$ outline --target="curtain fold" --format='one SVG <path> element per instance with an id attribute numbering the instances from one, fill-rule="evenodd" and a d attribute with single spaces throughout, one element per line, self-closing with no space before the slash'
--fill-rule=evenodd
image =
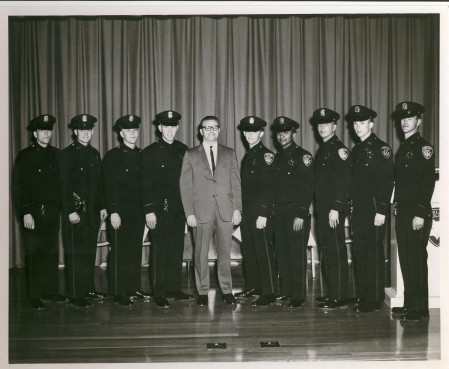
<path id="1" fill-rule="evenodd" d="M 102 156 L 119 142 L 111 127 L 120 116 L 133 113 L 142 117 L 139 147 L 144 148 L 156 139 L 155 114 L 163 110 L 174 109 L 183 115 L 177 137 L 190 147 L 199 144 L 198 123 L 204 115 L 216 115 L 223 121 L 219 142 L 236 149 L 238 159 L 242 158 L 245 151 L 240 132 L 236 128 L 241 118 L 254 114 L 266 120 L 270 126 L 275 116 L 286 115 L 301 123 L 296 142 L 314 154 L 319 142 L 310 121 L 313 111 L 324 105 L 339 112 L 342 118 L 338 124 L 337 135 L 350 148 L 354 143 L 354 136 L 343 116 L 352 104 L 365 104 L 378 112 L 373 131 L 382 139 L 390 143 L 395 153 L 400 145 L 400 135 L 391 115 L 397 102 L 413 99 L 426 107 L 421 134 L 435 146 L 438 160 L 439 120 L 439 15 L 292 15 L 284 16 L 82 17 L 9 17 L 10 109 L 10 157 L 11 169 L 18 152 L 30 143 L 30 135 L 26 127 L 31 118 L 43 113 L 53 114 L 58 118 L 51 144 L 62 149 L 70 144 L 72 132 L 67 127 L 71 117 L 86 111 L 98 118 L 92 142 Z M 23 266 L 18 222 L 10 205 L 10 267 Z M 262 140 L 270 149 L 275 147 L 269 127 Z"/>

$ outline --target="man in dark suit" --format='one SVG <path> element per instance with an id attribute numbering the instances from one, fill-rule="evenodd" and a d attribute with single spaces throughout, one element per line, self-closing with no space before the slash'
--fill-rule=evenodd
<path id="1" fill-rule="evenodd" d="M 392 308 L 392 313 L 400 316 L 401 320 L 420 320 L 429 318 L 428 301 L 428 281 L 427 246 L 432 224 L 432 212 L 431 201 L 435 185 L 435 158 L 433 146 L 421 137 L 418 129 L 422 122 L 422 115 L 425 110 L 423 106 L 411 101 L 405 101 L 397 105 L 395 114 L 400 123 L 405 138 L 400 147 L 395 159 L 395 192 L 394 199 L 397 203 L 396 230 L 399 260 L 404 281 L 404 306 Z"/>
<path id="2" fill-rule="evenodd" d="M 218 118 L 214 116 L 206 116 L 201 121 L 199 130 L 204 140 L 201 144 L 187 151 L 184 157 L 181 172 L 180 183 L 181 197 L 188 225 L 195 228 L 194 232 L 195 246 L 195 273 L 196 285 L 199 296 L 196 304 L 203 306 L 208 304 L 208 294 L 210 283 L 208 260 L 209 247 L 215 229 L 217 244 L 218 279 L 225 303 L 232 304 L 236 301 L 232 293 L 232 284 L 230 262 L 233 226 L 240 224 L 242 207 L 240 173 L 234 150 L 219 144 L 217 140 L 220 132 L 220 123 Z"/>
<path id="3" fill-rule="evenodd" d="M 151 280 L 153 285 L 154 299 L 156 306 L 166 308 L 170 307 L 167 297 L 181 301 L 188 301 L 194 299 L 193 295 L 187 294 L 181 291 L 181 282 L 182 262 L 184 247 L 185 219 L 179 187 L 179 180 L 183 158 L 188 147 L 175 139 L 181 115 L 177 111 L 169 110 L 156 114 L 156 121 L 162 137 L 144 149 L 142 155 L 142 162 L 140 172 L 140 194 L 147 225 L 151 233 Z"/>
<path id="4" fill-rule="evenodd" d="M 71 127 L 76 138 L 73 143 L 64 149 L 61 154 L 61 186 L 63 202 L 62 223 L 65 257 L 66 279 L 70 304 L 76 307 L 87 308 L 93 305 L 85 299 L 103 299 L 106 295 L 95 290 L 94 281 L 95 260 L 97 247 L 97 238 L 100 224 L 107 216 L 103 193 L 101 165 L 101 159 L 98 150 L 89 145 L 93 134 L 94 123 L 98 120 L 90 114 L 81 114 L 71 118 Z"/>
<path id="5" fill-rule="evenodd" d="M 134 298 L 149 299 L 151 295 L 141 290 L 141 268 L 142 246 L 145 223 L 139 193 L 139 179 L 141 160 L 141 150 L 136 146 L 141 118 L 133 114 L 123 116 L 116 121 L 115 128 L 119 133 L 123 141 L 119 146 L 108 151 L 103 158 L 103 174 L 104 192 L 108 213 L 110 214 L 109 237 L 111 244 L 111 249 L 108 259 L 108 277 L 110 293 L 114 295 L 115 302 L 124 306 L 132 306 Z"/>
<path id="6" fill-rule="evenodd" d="M 28 284 L 28 288 L 32 308 L 36 310 L 44 309 L 42 300 L 54 300 L 58 302 L 68 302 L 67 297 L 58 294 L 58 239 L 60 223 L 60 176 L 58 163 L 60 150 L 49 144 L 56 118 L 48 113 L 35 118 L 30 122 L 29 129 L 33 133 L 34 141 L 31 145 L 20 152 L 17 158 L 12 175 L 12 196 L 24 226 L 25 256 Z"/>

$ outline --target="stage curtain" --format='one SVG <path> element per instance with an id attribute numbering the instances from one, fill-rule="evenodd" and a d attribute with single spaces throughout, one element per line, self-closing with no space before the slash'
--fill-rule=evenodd
<path id="1" fill-rule="evenodd" d="M 270 16 L 187 16 L 172 17 L 152 16 L 120 17 L 9 17 L 10 112 L 9 117 L 10 170 L 19 151 L 30 144 L 30 133 L 25 129 L 31 118 L 43 113 L 53 114 L 58 118 L 51 144 L 62 149 L 71 143 L 71 132 L 67 125 L 73 116 L 86 112 L 98 117 L 92 143 L 102 155 L 119 143 L 112 127 L 116 119 L 125 114 L 135 114 L 142 118 L 138 144 L 142 149 L 157 139 L 153 121 L 156 113 L 169 109 L 177 110 L 182 116 L 177 138 L 191 147 L 198 144 L 198 123 L 204 115 L 217 115 L 223 122 L 219 142 L 236 149 L 239 160 L 243 157 L 245 150 L 240 132 L 236 128 L 241 118 L 255 114 L 271 124 L 276 116 L 285 115 L 301 123 L 295 142 L 314 154 L 318 147 L 317 136 L 310 122 L 313 111 L 321 106 L 337 110 L 342 116 L 336 133 L 350 149 L 356 141 L 344 117 L 351 104 L 364 104 L 378 112 L 374 130 L 380 138 L 390 143 L 396 153 L 400 143 L 400 133 L 391 116 L 397 103 L 404 100 L 414 100 L 426 106 L 421 134 L 435 146 L 438 160 L 439 56 L 439 14 L 422 15 L 306 15 Z M 22 267 L 23 259 L 18 222 L 10 203 L 10 267 Z M 270 129 L 262 139 L 269 148 L 275 148 Z"/>

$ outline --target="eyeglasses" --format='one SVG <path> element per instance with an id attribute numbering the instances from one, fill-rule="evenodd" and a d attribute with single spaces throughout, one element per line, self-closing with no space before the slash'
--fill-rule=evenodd
<path id="1" fill-rule="evenodd" d="M 205 130 L 205 131 L 209 131 L 213 130 L 214 131 L 218 131 L 220 127 L 218 126 L 206 126 L 201 128 Z"/>

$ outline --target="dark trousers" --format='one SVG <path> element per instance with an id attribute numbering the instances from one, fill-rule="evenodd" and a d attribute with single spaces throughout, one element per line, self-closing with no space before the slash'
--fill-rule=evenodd
<path id="1" fill-rule="evenodd" d="M 293 206 L 276 206 L 276 213 L 274 219 L 274 235 L 276 255 L 278 266 L 278 270 L 280 281 L 280 294 L 286 296 L 292 296 L 293 299 L 305 300 L 306 288 L 306 278 L 307 262 L 306 251 L 310 230 L 310 217 L 307 217 L 304 221 L 302 230 L 298 232 L 293 232 L 293 223 L 295 216 L 296 208 Z"/>
<path id="2" fill-rule="evenodd" d="M 385 226 L 374 226 L 375 209 L 370 209 L 368 203 L 365 207 L 361 203 L 359 207 L 354 201 L 354 209 L 351 218 L 351 226 L 354 243 L 353 250 L 356 280 L 358 292 L 358 296 L 361 300 L 374 302 L 375 301 L 383 301 L 385 294 L 384 290 L 385 284 L 385 259 L 384 248 Z"/>
<path id="3" fill-rule="evenodd" d="M 127 206 L 122 206 L 119 215 L 121 218 L 121 226 L 115 231 L 109 221 L 108 228 L 111 247 L 108 257 L 108 271 L 109 293 L 113 295 L 125 295 L 129 292 L 133 292 L 141 290 L 141 270 L 142 250 L 144 227 L 144 216 L 141 210 L 140 204 L 130 204 Z"/>
<path id="4" fill-rule="evenodd" d="M 427 245 L 432 225 L 431 212 L 431 208 L 429 208 L 429 213 L 428 217 L 424 219 L 424 225 L 422 229 L 413 231 L 412 222 L 415 215 L 414 212 L 415 204 L 402 202 L 397 204 L 396 227 L 396 232 L 398 247 L 398 253 L 404 284 L 404 305 L 412 310 L 428 310 L 428 286 Z"/>
<path id="5" fill-rule="evenodd" d="M 58 275 L 59 253 L 58 240 L 60 224 L 60 208 L 56 205 L 48 205 L 44 204 L 39 206 L 38 211 L 32 213 L 35 224 L 35 230 L 24 229 L 26 271 L 28 283 L 29 297 L 38 299 L 42 297 L 42 294 L 54 295 L 58 294 L 59 286 Z"/>
<path id="6" fill-rule="evenodd" d="M 67 288 L 67 294 L 69 298 L 84 298 L 88 292 L 95 291 L 94 280 L 95 261 L 97 246 L 97 237 L 100 224 L 100 217 L 99 212 L 91 213 L 79 213 L 80 219 L 80 223 L 74 224 L 70 223 L 68 214 L 63 214 L 63 219 L 62 223 L 63 227 L 66 278 Z"/>
<path id="7" fill-rule="evenodd" d="M 348 297 L 348 283 L 349 273 L 348 268 L 347 247 L 346 247 L 344 230 L 345 216 L 340 214 L 339 219 L 339 223 L 336 228 L 331 228 L 329 224 L 329 215 L 330 209 L 319 209 L 317 215 L 317 227 L 316 232 L 318 245 L 321 251 L 321 258 L 324 275 L 328 288 L 328 295 L 331 300 L 346 300 Z"/>
<path id="8" fill-rule="evenodd" d="M 150 270 L 153 289 L 155 297 L 165 298 L 166 292 L 181 291 L 182 273 L 182 264 L 184 248 L 185 218 L 183 210 L 179 209 L 173 209 L 168 212 L 161 211 L 156 213 L 157 221 L 157 225 L 155 229 L 151 231 L 151 266 Z"/>
<path id="9" fill-rule="evenodd" d="M 271 235 L 272 231 L 272 220 L 268 217 L 266 229 L 256 229 L 256 221 L 259 215 L 257 206 L 243 205 L 243 217 L 241 225 L 242 245 L 241 249 L 244 263 L 244 268 L 246 280 L 246 287 L 249 289 L 261 289 L 263 295 L 271 294 L 275 294 L 277 276 L 274 258 L 274 254 L 272 248 L 272 239 Z"/>

